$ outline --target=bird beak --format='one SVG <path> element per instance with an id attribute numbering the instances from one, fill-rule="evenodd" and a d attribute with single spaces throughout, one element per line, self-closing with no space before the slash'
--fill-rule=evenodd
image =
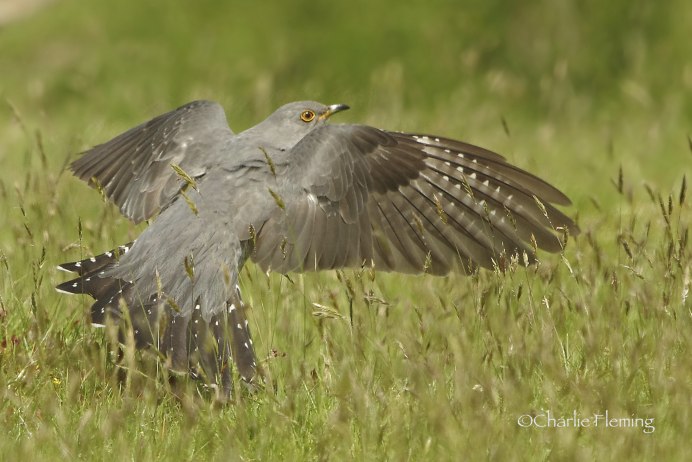
<path id="1" fill-rule="evenodd" d="M 344 104 L 335 104 L 328 106 L 327 110 L 319 116 L 319 119 L 322 120 L 329 118 L 332 115 L 338 112 L 340 112 L 346 110 L 350 108 L 348 105 Z"/>

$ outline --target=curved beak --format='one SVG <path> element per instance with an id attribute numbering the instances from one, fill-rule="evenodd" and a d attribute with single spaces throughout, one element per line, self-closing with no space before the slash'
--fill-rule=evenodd
<path id="1" fill-rule="evenodd" d="M 338 112 L 340 112 L 346 110 L 350 108 L 348 105 L 344 104 L 333 104 L 329 106 L 328 106 L 327 110 L 319 116 L 319 119 L 326 119 L 330 117 L 332 115 Z"/>

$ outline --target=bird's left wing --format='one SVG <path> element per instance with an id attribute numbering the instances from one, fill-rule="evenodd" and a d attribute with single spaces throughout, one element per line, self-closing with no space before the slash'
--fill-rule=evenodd
<path id="1" fill-rule="evenodd" d="M 524 252 L 533 260 L 536 247 L 555 252 L 562 248 L 556 229 L 565 228 L 575 235 L 578 231 L 574 222 L 550 204 L 570 204 L 569 199 L 557 189 L 535 176 L 509 164 L 498 154 L 463 142 L 432 136 L 388 132 L 365 126 L 349 125 L 328 125 L 313 131 L 291 149 L 276 164 L 277 183 L 282 187 L 273 192 L 277 205 L 253 236 L 254 249 L 250 257 L 263 268 L 280 272 L 303 271 L 372 265 L 379 269 L 413 273 L 424 272 L 444 274 L 455 268 L 468 272 L 477 266 L 491 267 L 505 256 Z"/>
<path id="2" fill-rule="evenodd" d="M 224 143 L 233 135 L 227 123 L 223 109 L 219 104 L 209 101 L 195 101 L 131 129 L 109 141 L 90 149 L 70 166 L 76 176 L 94 186 L 100 185 L 107 197 L 119 207 L 122 214 L 136 223 L 150 218 L 171 203 L 185 184 L 205 174 L 212 163 L 218 156 Z M 174 167 L 181 167 L 176 171 Z"/>

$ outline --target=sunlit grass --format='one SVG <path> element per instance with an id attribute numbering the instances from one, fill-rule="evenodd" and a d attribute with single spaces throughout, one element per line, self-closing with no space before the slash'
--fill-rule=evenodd
<path id="1" fill-rule="evenodd" d="M 643 8 L 621 18 L 616 2 L 590 23 L 575 2 L 536 2 L 518 12 L 497 5 L 460 9 L 442 3 L 418 2 L 398 16 L 386 14 L 387 7 L 324 9 L 313 2 L 300 2 L 301 8 L 314 7 L 318 22 L 297 8 L 261 5 L 241 10 L 204 1 L 192 12 L 128 2 L 121 9 L 66 0 L 24 23 L 0 30 L 0 167 L 0 408 L 4 433 L 0 438 L 0 459 L 227 460 L 556 460 L 689 459 L 692 318 L 689 178 L 692 153 L 689 137 L 692 85 L 684 41 L 691 9 L 678 2 L 656 11 Z M 128 365 L 144 368 L 147 374 L 132 371 L 124 383 L 102 332 L 89 327 L 89 299 L 57 295 L 52 288 L 64 279 L 54 265 L 96 253 L 133 239 L 139 231 L 63 168 L 75 153 L 164 110 L 200 96 L 221 100 L 236 131 L 255 123 L 281 102 L 302 97 L 353 105 L 337 122 L 364 122 L 391 129 L 419 130 L 459 137 L 504 153 L 509 159 L 560 186 L 575 202 L 566 212 L 576 217 L 582 231 L 560 255 L 542 254 L 539 266 L 443 278 L 351 271 L 269 277 L 251 264 L 240 276 L 259 356 L 272 381 L 258 394 L 239 393 L 235 404 L 218 409 L 195 383 L 183 383 L 184 399 L 173 398 L 163 371 L 147 357 Z M 556 416 L 608 414 L 617 418 L 654 418 L 655 431 L 649 435 L 640 428 L 523 428 L 516 422 L 521 415 L 541 415 L 547 411 Z M 595 30 L 600 23 L 615 41 L 588 58 L 599 42 Z M 649 65 L 653 53 L 665 64 Z M 264 19 L 248 25 L 242 16 Z"/>

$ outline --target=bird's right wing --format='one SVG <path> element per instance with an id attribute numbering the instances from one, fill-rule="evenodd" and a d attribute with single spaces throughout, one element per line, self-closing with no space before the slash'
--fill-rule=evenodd
<path id="1" fill-rule="evenodd" d="M 532 261 L 537 247 L 550 251 L 559 251 L 562 245 L 556 230 L 563 227 L 575 234 L 579 231 L 574 222 L 550 204 L 570 204 L 569 199 L 557 189 L 535 176 L 509 164 L 499 154 L 465 143 L 440 137 L 388 132 L 365 126 L 330 125 L 315 130 L 286 153 L 285 168 L 277 168 L 276 177 L 285 176 L 282 189 L 275 193 L 277 206 L 267 220 L 258 227 L 251 258 L 263 268 L 283 272 L 367 266 L 372 264 L 379 269 L 413 273 L 422 272 L 444 274 L 455 268 L 469 272 L 477 266 L 490 267 L 501 262 L 502 257 L 525 252 Z"/>
<path id="2" fill-rule="evenodd" d="M 119 207 L 122 214 L 136 223 L 151 218 L 174 199 L 185 184 L 203 175 L 218 157 L 222 146 L 233 134 L 228 126 L 224 111 L 218 103 L 207 101 L 195 101 L 131 129 L 109 141 L 90 149 L 70 166 L 75 175 L 95 187 L 100 185 L 107 197 Z M 181 168 L 176 171 L 173 166 Z"/>

